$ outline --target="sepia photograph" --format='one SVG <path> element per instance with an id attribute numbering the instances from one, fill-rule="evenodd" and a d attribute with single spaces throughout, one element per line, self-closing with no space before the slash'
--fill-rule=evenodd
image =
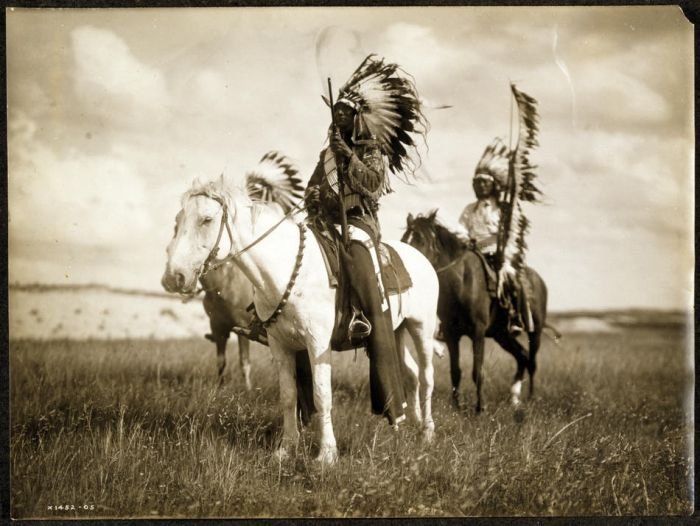
<path id="1" fill-rule="evenodd" d="M 9 449 L 9 512 L 12 519 L 224 519 L 688 516 L 694 513 L 695 42 L 692 17 L 674 5 L 612 6 L 386 6 L 63 8 L 6 7 L 6 22 Z"/>

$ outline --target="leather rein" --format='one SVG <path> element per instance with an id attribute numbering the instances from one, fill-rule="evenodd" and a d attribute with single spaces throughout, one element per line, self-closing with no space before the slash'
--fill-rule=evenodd
<path id="1" fill-rule="evenodd" d="M 233 261 L 262 241 L 287 219 L 291 218 L 294 214 L 306 208 L 297 204 L 277 222 L 245 247 L 232 254 L 228 254 L 224 259 L 216 260 L 219 249 L 219 245 L 225 229 L 232 245 L 233 237 L 228 220 L 228 208 L 225 202 L 221 198 L 204 193 L 199 193 L 192 196 L 205 196 L 219 203 L 222 208 L 222 213 L 220 226 L 216 241 L 212 249 L 200 268 L 197 277 L 201 281 L 207 273 Z M 306 239 L 306 226 L 304 222 L 297 224 L 300 232 L 300 240 L 294 268 L 289 281 L 280 301 L 269 318 L 261 322 L 265 328 L 273 323 L 281 313 L 288 300 L 300 271 Z M 205 289 L 201 288 L 189 297 L 193 297 Z"/>
<path id="2" fill-rule="evenodd" d="M 465 252 L 445 265 L 439 268 L 435 269 L 435 273 L 440 273 L 445 271 L 451 268 L 461 262 L 466 256 L 469 251 L 470 250 L 465 250 Z"/>

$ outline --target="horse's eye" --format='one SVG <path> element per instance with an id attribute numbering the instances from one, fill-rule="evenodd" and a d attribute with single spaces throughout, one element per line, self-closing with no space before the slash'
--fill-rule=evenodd
<path id="1" fill-rule="evenodd" d="M 213 219 L 211 218 L 213 217 L 206 217 L 202 218 L 201 223 L 203 225 L 207 225 L 211 223 Z"/>

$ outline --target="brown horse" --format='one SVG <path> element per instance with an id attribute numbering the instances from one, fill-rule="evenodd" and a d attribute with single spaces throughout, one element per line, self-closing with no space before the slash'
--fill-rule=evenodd
<path id="1" fill-rule="evenodd" d="M 246 326 L 249 322 L 252 315 L 247 309 L 253 300 L 253 286 L 236 266 L 229 264 L 211 270 L 207 275 L 200 280 L 205 294 L 203 300 L 203 307 L 209 318 L 211 331 L 205 337 L 216 344 L 218 377 L 219 383 L 223 384 L 223 375 L 226 364 L 226 349 L 228 340 L 234 326 Z M 240 371 L 247 391 L 252 390 L 250 355 L 250 341 L 244 336 L 238 334 L 238 344 Z"/>
<path id="2" fill-rule="evenodd" d="M 481 258 L 453 233 L 436 219 L 437 209 L 426 216 L 407 216 L 407 229 L 401 240 L 420 250 L 436 269 L 440 285 L 438 305 L 438 313 L 449 352 L 453 403 L 460 407 L 459 387 L 461 378 L 459 359 L 459 340 L 464 335 L 471 337 L 473 349 L 473 362 L 472 377 L 477 389 L 476 411 L 481 412 L 484 406 L 482 396 L 484 347 L 485 337 L 492 337 L 501 347 L 514 356 L 517 363 L 517 369 L 511 389 L 511 400 L 515 406 L 519 403 L 525 368 L 530 376 L 529 394 L 531 398 L 534 391 L 534 376 L 536 369 L 536 356 L 546 322 L 547 288 L 541 277 L 531 268 L 525 268 L 525 285 L 534 327 L 528 334 L 529 351 L 508 330 L 508 315 L 497 299 L 490 294 L 487 287 L 487 277 Z"/>

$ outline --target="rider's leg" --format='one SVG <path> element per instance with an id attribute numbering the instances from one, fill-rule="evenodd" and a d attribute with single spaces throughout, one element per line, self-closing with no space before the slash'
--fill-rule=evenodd
<path id="1" fill-rule="evenodd" d="M 405 419 L 405 396 L 400 375 L 400 364 L 396 347 L 388 301 L 380 294 L 376 272 L 368 248 L 360 242 L 352 241 L 349 248 L 349 274 L 352 285 L 360 301 L 362 308 L 372 327 L 367 346 L 370 364 L 370 387 L 373 413 L 385 415 L 392 425 Z"/>

